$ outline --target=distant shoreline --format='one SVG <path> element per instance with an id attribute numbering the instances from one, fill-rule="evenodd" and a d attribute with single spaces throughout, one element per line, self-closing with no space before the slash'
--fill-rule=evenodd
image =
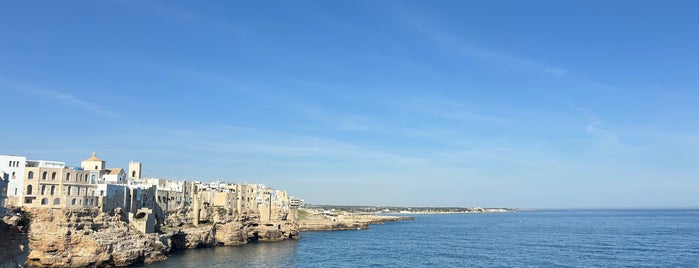
<path id="1" fill-rule="evenodd" d="M 392 214 L 447 214 L 470 213 L 497 213 L 523 211 L 525 209 L 515 208 L 493 208 L 471 207 L 406 207 L 384 206 L 351 206 L 329 205 L 309 205 L 304 208 L 317 210 L 330 211 L 334 210 L 354 213 L 377 214 L 383 214 L 387 215 Z"/>
<path id="2" fill-rule="evenodd" d="M 371 207 L 325 206 L 315 206 L 299 208 L 298 213 L 298 220 L 300 232 L 313 231 L 357 230 L 367 229 L 371 224 L 380 224 L 392 221 L 415 220 L 410 215 L 447 214 L 467 214 L 490 213 L 504 213 L 520 211 L 520 209 L 498 208 L 404 208 L 401 210 L 392 210 L 387 208 Z"/>

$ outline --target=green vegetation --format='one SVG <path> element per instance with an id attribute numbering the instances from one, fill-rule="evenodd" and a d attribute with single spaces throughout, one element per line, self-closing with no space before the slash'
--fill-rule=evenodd
<path id="1" fill-rule="evenodd" d="M 302 210 L 298 210 L 298 220 L 301 221 L 306 220 L 308 218 L 309 214 L 307 211 Z"/>
<path id="2" fill-rule="evenodd" d="M 219 215 L 220 218 L 221 216 L 221 218 L 225 217 L 227 212 L 226 208 L 225 208 L 221 206 L 219 206 L 218 208 L 217 206 L 217 211 Z"/>

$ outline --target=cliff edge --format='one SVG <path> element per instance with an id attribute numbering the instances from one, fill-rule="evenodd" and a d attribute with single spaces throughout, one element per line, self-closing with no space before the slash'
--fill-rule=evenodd
<path id="1" fill-rule="evenodd" d="M 103 213 L 96 209 L 85 208 L 37 209 L 27 209 L 15 215 L 5 217 L 0 223 L 0 267 L 103 267 L 126 266 L 143 263 L 161 262 L 167 259 L 166 255 L 172 251 L 213 246 L 240 245 L 255 241 L 278 241 L 299 238 L 298 225 L 294 222 L 283 221 L 260 223 L 259 217 L 242 217 L 226 218 L 224 213 L 219 216 L 208 208 L 204 224 L 195 226 L 173 217 L 155 233 L 143 233 L 133 226 L 127 223 L 126 217 L 120 209 L 116 209 L 110 213 Z"/>

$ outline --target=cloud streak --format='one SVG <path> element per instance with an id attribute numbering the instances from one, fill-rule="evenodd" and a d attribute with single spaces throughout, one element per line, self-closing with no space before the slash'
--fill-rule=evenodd
<path id="1" fill-rule="evenodd" d="M 616 134 L 602 127 L 605 122 L 599 119 L 593 115 L 589 110 L 579 107 L 574 104 L 569 102 L 568 105 L 572 108 L 578 112 L 584 117 L 586 122 L 585 131 L 592 136 L 596 138 L 605 145 L 610 146 L 621 146 L 622 142 Z"/>
<path id="2" fill-rule="evenodd" d="M 52 89 L 7 80 L 7 79 L 0 78 L 0 87 L 26 94 L 28 94 L 54 101 L 56 101 L 61 104 L 67 105 L 77 109 L 93 113 L 109 119 L 113 119 L 121 117 L 120 115 L 105 108 L 95 103 L 90 102 L 73 95 Z"/>
<path id="3" fill-rule="evenodd" d="M 415 98 L 413 99 L 405 99 L 399 100 L 393 103 L 394 105 L 403 109 L 415 111 L 439 118 L 493 124 L 511 124 L 515 122 L 511 119 L 479 113 L 471 111 L 462 103 L 444 98 L 423 98 L 419 99 Z"/>
<path id="4" fill-rule="evenodd" d="M 416 32 L 432 41 L 438 45 L 444 47 L 461 56 L 477 60 L 490 65 L 498 67 L 502 67 L 521 72 L 530 72 L 539 73 L 555 77 L 562 77 L 568 73 L 567 69 L 535 61 L 488 48 L 476 46 L 468 43 L 455 35 L 428 25 L 421 20 L 413 16 L 412 18 L 406 20 L 408 25 L 410 25 Z"/>

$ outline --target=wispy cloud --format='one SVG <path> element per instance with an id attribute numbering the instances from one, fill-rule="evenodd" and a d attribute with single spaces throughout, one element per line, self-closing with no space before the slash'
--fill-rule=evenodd
<path id="1" fill-rule="evenodd" d="M 430 26 L 427 20 L 419 18 L 415 16 L 412 16 L 404 21 L 414 29 L 414 30 L 440 46 L 448 49 L 458 55 L 469 58 L 478 60 L 487 64 L 499 67 L 503 67 L 522 72 L 534 72 L 556 77 L 561 77 L 567 74 L 567 70 L 561 67 L 543 63 L 492 49 L 472 44 L 452 33 Z"/>
<path id="2" fill-rule="evenodd" d="M 70 106 L 76 109 L 83 110 L 103 117 L 112 119 L 121 117 L 120 115 L 105 108 L 95 103 L 84 100 L 76 96 L 56 90 L 18 82 L 12 81 L 8 79 L 0 78 L 0 87 L 19 92 L 32 95 L 50 100 L 56 101 L 57 103 Z"/>
<path id="3" fill-rule="evenodd" d="M 584 130 L 606 146 L 619 146 L 623 144 L 617 135 L 611 131 L 602 126 L 606 123 L 595 116 L 587 109 L 582 108 L 568 101 L 568 105 L 582 115 L 586 121 L 586 125 Z"/>
<path id="4" fill-rule="evenodd" d="M 489 115 L 470 110 L 466 104 L 443 97 L 435 97 L 433 98 L 405 98 L 396 100 L 393 105 L 402 109 L 420 112 L 435 117 L 447 119 L 494 124 L 510 124 L 515 122 L 514 120 L 497 116 Z"/>

